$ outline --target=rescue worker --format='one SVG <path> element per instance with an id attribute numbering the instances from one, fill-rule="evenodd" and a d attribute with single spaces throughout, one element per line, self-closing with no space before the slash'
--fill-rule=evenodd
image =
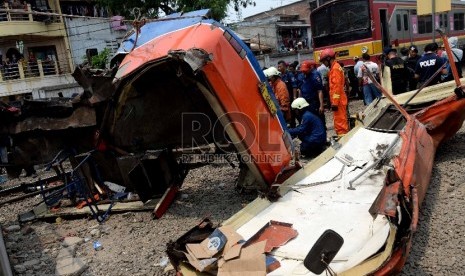
<path id="1" fill-rule="evenodd" d="M 420 58 L 418 54 L 418 49 L 415 45 L 411 45 L 409 49 L 409 55 L 406 63 L 409 70 L 409 91 L 411 91 L 417 89 L 418 80 L 415 77 L 415 68 L 417 63 Z"/>
<path id="2" fill-rule="evenodd" d="M 334 49 L 328 48 L 322 51 L 320 55 L 320 62 L 324 63 L 330 70 L 328 74 L 329 90 L 330 101 L 332 110 L 334 115 L 334 128 L 338 136 L 341 136 L 345 134 L 349 131 L 348 112 L 347 108 L 348 102 L 347 96 L 344 91 L 345 79 L 344 70 L 336 60 Z"/>
<path id="3" fill-rule="evenodd" d="M 278 102 L 281 111 L 287 123 L 289 123 L 291 118 L 290 107 L 289 94 L 286 85 L 281 79 L 279 71 L 275 67 L 271 67 L 263 71 L 273 89 L 273 92 Z"/>
<path id="4" fill-rule="evenodd" d="M 291 107 L 297 111 L 302 119 L 301 124 L 295 128 L 292 128 L 288 130 L 290 134 L 293 138 L 298 137 L 301 141 L 300 148 L 301 156 L 306 157 L 313 157 L 319 154 L 324 150 L 326 143 L 326 132 L 322 123 L 321 120 L 308 109 L 310 105 L 305 99 L 300 97 L 293 101 Z"/>
<path id="5" fill-rule="evenodd" d="M 309 105 L 309 110 L 321 119 L 324 126 L 326 127 L 325 120 L 324 110 L 323 91 L 323 83 L 322 78 L 320 74 L 316 69 L 316 62 L 309 60 L 304 60 L 301 64 L 301 73 L 298 77 L 299 87 L 299 96 L 305 99 Z"/>
<path id="6" fill-rule="evenodd" d="M 391 73 L 392 93 L 395 95 L 400 94 L 406 92 L 408 83 L 409 72 L 404 60 L 397 56 L 397 49 L 388 47 L 384 51 L 386 58 L 385 65 L 389 67 Z"/>
<path id="7" fill-rule="evenodd" d="M 289 95 L 289 102 L 292 102 L 296 97 L 297 99 L 297 82 L 296 75 L 288 69 L 288 67 L 285 61 L 281 60 L 279 61 L 278 62 L 278 68 L 277 68 L 280 73 L 281 79 L 286 85 Z M 295 114 L 296 113 L 291 110 L 290 127 L 295 127 L 296 125 L 296 118 Z"/>
<path id="8" fill-rule="evenodd" d="M 436 75 L 428 84 L 427 86 L 435 85 L 440 82 L 441 74 L 447 74 L 447 70 L 444 66 L 444 58 L 438 57 L 435 51 L 437 50 L 437 44 L 431 43 L 425 46 L 424 50 L 424 54 L 418 61 L 415 68 L 415 78 L 419 80 L 419 84 L 420 86 L 431 78 L 435 73 L 437 71 L 442 67 L 441 73 Z"/>

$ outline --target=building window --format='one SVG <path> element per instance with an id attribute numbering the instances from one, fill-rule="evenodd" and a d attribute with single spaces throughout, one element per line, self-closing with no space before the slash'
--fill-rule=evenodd
<path id="1" fill-rule="evenodd" d="M 431 15 L 426 15 L 428 16 L 418 16 L 418 32 L 419 34 L 432 33 L 432 19 Z"/>
<path id="2" fill-rule="evenodd" d="M 464 13 L 455 13 L 454 16 L 454 30 L 463 30 L 465 29 L 464 18 Z"/>

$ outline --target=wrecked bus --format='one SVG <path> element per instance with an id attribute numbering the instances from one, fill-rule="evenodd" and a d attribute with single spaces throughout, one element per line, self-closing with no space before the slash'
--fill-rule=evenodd
<path id="1" fill-rule="evenodd" d="M 259 65 L 249 48 L 231 31 L 213 20 L 207 19 L 208 9 L 194 12 L 170 15 L 160 20 L 146 23 L 123 40 L 113 62 L 120 63 L 113 81 L 115 88 L 112 98 L 114 103 L 106 112 L 102 124 L 103 134 L 111 138 L 114 145 L 130 152 L 158 149 L 197 148 L 212 143 L 215 147 L 215 158 L 230 154 L 236 154 L 247 172 L 243 173 L 242 185 L 255 188 L 266 189 L 276 181 L 276 176 L 288 167 L 293 152 L 292 141 L 286 130 L 286 124 Z"/>

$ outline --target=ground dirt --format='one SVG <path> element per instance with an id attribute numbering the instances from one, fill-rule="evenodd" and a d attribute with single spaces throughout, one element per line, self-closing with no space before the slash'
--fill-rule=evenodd
<path id="1" fill-rule="evenodd" d="M 50 222 L 38 221 L 21 225 L 19 230 L 13 226 L 18 224 L 17 218 L 18 214 L 28 211 L 41 200 L 39 196 L 0 206 L 0 223 L 3 229 L 4 239 L 12 267 L 17 275 L 55 275 L 58 254 L 63 245 L 65 237 L 81 237 L 83 242 L 76 246 L 75 257 L 81 258 L 87 267 L 81 275 L 174 275 L 173 271 L 167 271 L 166 244 L 170 241 L 176 239 L 206 217 L 210 217 L 214 223 L 219 223 L 233 215 L 256 197 L 256 194 L 241 194 L 236 189 L 236 181 L 239 170 L 226 164 L 211 166 L 207 166 L 190 171 L 174 203 L 160 220 L 153 220 L 150 212 L 133 212 L 121 214 L 112 214 L 106 222 L 101 225 L 92 219 L 85 218 L 72 220 L 60 219 Z M 414 235 L 411 253 L 401 275 L 462 275 L 465 270 L 465 221 L 463 217 L 463 205 L 465 201 L 465 176 L 462 170 L 465 163 L 465 130 L 463 126 L 455 137 L 443 144 L 438 150 L 433 170 L 431 184 L 421 209 L 418 232 Z M 359 101 L 350 101 L 351 112 L 361 111 L 364 105 Z M 23 177 L 3 185 L 11 185 L 36 180 Z M 326 114 L 329 134 L 333 134 L 330 112 Z M 95 251 L 92 243 L 98 240 L 102 245 L 101 250 Z M 19 195 L 3 196 L 0 201 Z"/>

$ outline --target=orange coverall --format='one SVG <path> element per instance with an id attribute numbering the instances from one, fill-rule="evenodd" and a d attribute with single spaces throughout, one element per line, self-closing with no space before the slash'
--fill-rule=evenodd
<path id="1" fill-rule="evenodd" d="M 341 135 L 346 134 L 349 130 L 348 120 L 347 113 L 347 109 L 348 101 L 346 93 L 344 92 L 344 88 L 345 78 L 343 69 L 338 62 L 334 61 L 332 65 L 328 74 L 329 86 L 330 101 L 332 106 L 337 106 L 337 111 L 333 111 L 334 119 L 334 128 L 337 135 Z"/>
<path id="2" fill-rule="evenodd" d="M 291 116 L 289 95 L 286 84 L 280 79 L 278 79 L 272 83 L 272 88 L 279 105 L 280 109 L 281 110 L 286 121 L 286 122 L 290 122 Z"/>

